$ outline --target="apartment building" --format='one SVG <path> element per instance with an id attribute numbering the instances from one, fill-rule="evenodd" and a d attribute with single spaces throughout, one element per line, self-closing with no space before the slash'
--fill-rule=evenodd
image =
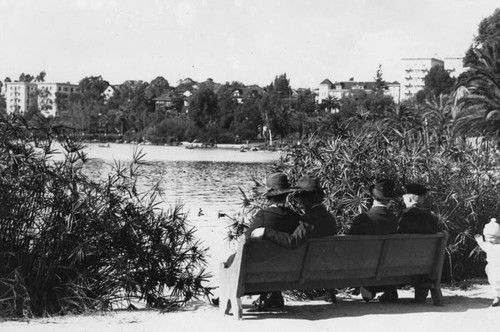
<path id="1" fill-rule="evenodd" d="M 56 93 L 72 94 L 79 91 L 79 86 L 74 84 L 66 83 L 27 82 L 5 82 L 5 87 L 4 92 L 6 102 L 7 112 L 8 113 L 18 112 L 22 114 L 26 113 L 31 107 L 38 107 L 44 116 L 55 116 L 57 112 Z"/>
<path id="2" fill-rule="evenodd" d="M 326 79 L 320 83 L 317 92 L 316 102 L 320 103 L 324 100 L 330 97 L 338 99 L 349 96 L 362 91 L 370 93 L 374 90 L 376 83 L 374 82 L 366 82 L 346 81 L 333 83 L 328 79 Z M 396 81 L 394 82 L 385 84 L 384 95 L 392 96 L 397 104 L 400 100 L 400 84 Z"/>
<path id="3" fill-rule="evenodd" d="M 444 69 L 444 61 L 436 58 L 403 58 L 405 74 L 403 88 L 403 97 L 406 99 L 411 97 L 415 95 L 420 90 L 424 89 L 425 85 L 424 80 L 430 69 L 435 66 L 442 66 Z"/>

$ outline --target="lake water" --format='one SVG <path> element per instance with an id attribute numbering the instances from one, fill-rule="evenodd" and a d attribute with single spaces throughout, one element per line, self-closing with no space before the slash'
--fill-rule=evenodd
<path id="1" fill-rule="evenodd" d="M 209 249 L 210 256 L 206 258 L 214 277 L 212 281 L 213 286 L 218 286 L 218 266 L 234 249 L 234 244 L 230 245 L 226 240 L 227 232 L 227 227 L 230 223 L 230 219 L 226 217 L 219 218 L 219 212 L 232 216 L 240 212 L 242 199 L 239 187 L 245 192 L 249 193 L 256 188 L 254 178 L 263 183 L 266 176 L 272 172 L 272 163 L 279 158 L 279 152 L 259 151 L 253 151 L 241 152 L 237 149 L 214 148 L 210 149 L 187 149 L 183 147 L 146 145 L 141 147 L 127 144 L 110 144 L 110 147 L 101 147 L 97 144 L 87 144 L 85 151 L 90 159 L 85 168 L 85 172 L 95 179 L 103 179 L 108 175 L 116 161 L 127 164 L 131 160 L 135 149 L 141 149 L 145 156 L 143 160 L 148 163 L 142 168 L 147 177 L 142 178 L 138 187 L 144 189 L 153 185 L 156 181 L 161 180 L 161 188 L 164 192 L 163 207 L 173 206 L 177 202 L 182 202 L 191 225 L 196 227 L 198 236 Z"/>

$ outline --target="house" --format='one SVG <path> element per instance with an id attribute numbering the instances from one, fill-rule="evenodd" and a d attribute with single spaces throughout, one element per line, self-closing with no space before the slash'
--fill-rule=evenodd
<path id="1" fill-rule="evenodd" d="M 324 100 L 329 98 L 342 99 L 340 98 L 351 96 L 361 92 L 371 93 L 375 90 L 376 82 L 372 81 L 367 82 L 350 80 L 332 83 L 329 79 L 325 79 L 319 84 L 319 88 L 317 90 L 317 95 L 316 99 L 317 103 L 321 103 Z M 385 83 L 384 90 L 384 95 L 392 96 L 395 102 L 399 102 L 400 98 L 400 85 L 397 81 L 390 83 Z"/>
<path id="2" fill-rule="evenodd" d="M 153 99 L 155 102 L 155 110 L 162 110 L 168 113 L 178 113 L 181 109 L 184 104 L 185 106 L 185 95 L 176 92 L 172 90 L 172 91 L 165 93 L 158 97 Z"/>
<path id="3" fill-rule="evenodd" d="M 262 96 L 264 93 L 264 89 L 260 87 L 257 85 L 251 85 L 249 86 L 236 88 L 233 92 L 232 97 L 237 100 L 238 103 L 243 103 L 245 100 Z"/>
<path id="4" fill-rule="evenodd" d="M 103 92 L 102 95 L 104 96 L 104 100 L 107 101 L 116 94 L 119 90 L 119 86 L 109 85 L 108 86 Z"/>

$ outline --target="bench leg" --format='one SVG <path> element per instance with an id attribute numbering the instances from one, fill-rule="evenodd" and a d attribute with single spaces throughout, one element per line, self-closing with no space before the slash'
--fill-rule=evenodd
<path id="1" fill-rule="evenodd" d="M 233 316 L 234 319 L 241 320 L 242 318 L 242 312 L 243 312 L 242 308 L 242 304 L 241 299 L 240 297 L 232 296 L 231 296 L 230 300 L 232 308 Z"/>
<path id="2" fill-rule="evenodd" d="M 439 282 L 435 282 L 431 288 L 432 289 L 430 289 L 433 302 L 433 304 L 437 306 L 441 306 L 443 297 L 442 294 L 440 284 Z"/>
<path id="3" fill-rule="evenodd" d="M 219 296 L 220 299 L 219 304 L 219 313 L 223 315 L 223 316 L 232 314 L 233 318 L 242 319 L 242 305 L 241 298 L 236 295 L 236 291 L 230 287 L 225 287 L 221 287 L 221 292 Z"/>

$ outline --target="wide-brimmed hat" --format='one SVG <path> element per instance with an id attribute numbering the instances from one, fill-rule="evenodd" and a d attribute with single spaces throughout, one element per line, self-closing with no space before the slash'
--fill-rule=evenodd
<path id="1" fill-rule="evenodd" d="M 387 179 L 383 179 L 378 181 L 373 185 L 371 185 L 368 189 L 368 191 L 372 197 L 376 199 L 387 200 L 393 199 L 396 196 L 394 192 L 395 184 L 392 180 Z"/>
<path id="2" fill-rule="evenodd" d="M 428 191 L 428 189 L 422 185 L 417 183 L 410 183 L 405 186 L 406 192 L 406 194 L 410 194 L 419 195 L 417 196 L 425 195 Z"/>
<path id="3" fill-rule="evenodd" d="M 278 172 L 279 173 L 274 173 L 268 176 L 266 180 L 266 186 L 268 187 L 268 191 L 266 194 L 267 197 L 276 196 L 289 193 L 294 191 L 296 189 L 291 187 L 286 174 Z"/>
<path id="4" fill-rule="evenodd" d="M 298 194 L 299 193 L 304 192 L 311 192 L 322 191 L 323 189 L 321 186 L 319 178 L 314 176 L 308 175 L 304 176 L 303 176 L 297 181 L 297 185 L 296 185 Z"/>
<path id="5" fill-rule="evenodd" d="M 499 225 L 495 218 L 492 218 L 489 223 L 485 225 L 483 232 L 483 235 L 488 235 L 500 237 L 500 223 Z"/>

